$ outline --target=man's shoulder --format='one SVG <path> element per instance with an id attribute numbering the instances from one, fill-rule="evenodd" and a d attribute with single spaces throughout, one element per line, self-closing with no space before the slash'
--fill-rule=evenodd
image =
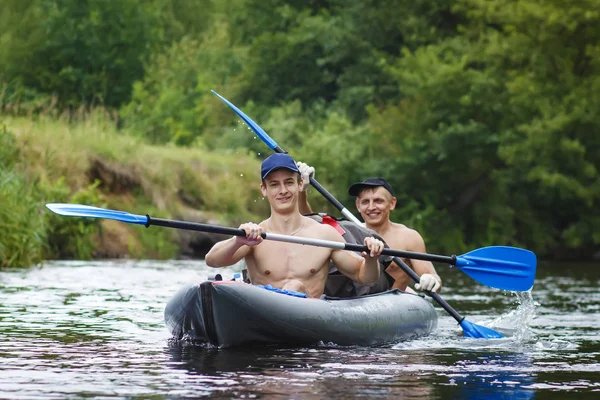
<path id="1" fill-rule="evenodd" d="M 306 229 L 306 233 L 310 236 L 322 239 L 326 239 L 333 240 L 339 237 L 339 238 L 343 237 L 337 231 L 334 227 L 327 224 L 323 224 L 311 218 L 307 217 L 302 217 L 305 219 Z"/>
<path id="2" fill-rule="evenodd" d="M 259 225 L 264 227 L 268 222 L 270 219 L 271 218 L 266 218 L 268 219 L 265 219 L 257 223 Z"/>
<path id="3" fill-rule="evenodd" d="M 305 224 L 316 225 L 322 225 L 322 224 L 318 222 L 315 218 L 312 218 L 308 216 L 303 215 L 302 217 L 304 221 Z"/>
<path id="4" fill-rule="evenodd" d="M 416 230 L 408 227 L 402 224 L 396 223 L 392 223 L 392 229 L 386 236 L 392 243 L 389 245 L 395 244 L 401 247 L 412 247 L 412 243 L 413 244 L 417 245 L 423 242 L 421 234 Z"/>
<path id="5" fill-rule="evenodd" d="M 406 234 L 418 234 L 418 233 L 415 229 L 407 227 L 406 225 L 399 223 L 391 223 L 392 229 L 395 233 L 399 233 L 400 232 Z"/>

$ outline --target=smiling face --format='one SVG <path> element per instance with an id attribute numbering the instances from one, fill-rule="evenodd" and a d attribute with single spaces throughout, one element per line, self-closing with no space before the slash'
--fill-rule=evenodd
<path id="1" fill-rule="evenodd" d="M 269 173 L 260 185 L 263 196 L 267 198 L 271 206 L 272 210 L 281 213 L 290 212 L 297 209 L 298 197 L 302 181 L 298 173 L 289 170 L 282 168 Z"/>
<path id="2" fill-rule="evenodd" d="M 391 193 L 382 187 L 376 187 L 374 188 L 367 188 L 361 191 L 356 199 L 356 206 L 367 226 L 372 229 L 381 226 L 389 220 L 390 212 L 396 207 L 396 198 L 391 195 Z"/>

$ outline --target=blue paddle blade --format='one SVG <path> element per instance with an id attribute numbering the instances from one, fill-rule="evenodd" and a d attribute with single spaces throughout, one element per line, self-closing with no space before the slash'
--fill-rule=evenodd
<path id="1" fill-rule="evenodd" d="M 235 112 L 241 118 L 247 123 L 250 127 L 261 139 L 264 142 L 272 149 L 274 149 L 278 146 L 276 142 L 256 123 L 249 117 L 238 108 L 226 99 L 213 90 L 210 91 L 217 96 Z"/>
<path id="2" fill-rule="evenodd" d="M 492 287 L 504 290 L 517 291 L 528 291 L 533 285 L 535 278 L 537 259 L 534 253 L 528 250 L 513 247 L 503 246 L 492 246 L 478 249 L 457 257 L 455 266 L 477 281 Z"/>
<path id="3" fill-rule="evenodd" d="M 504 335 L 490 328 L 475 324 L 464 319 L 460 323 L 460 324 L 466 337 L 477 338 L 486 338 L 490 339 L 497 338 L 504 338 Z"/>
<path id="4" fill-rule="evenodd" d="M 146 225 L 148 221 L 148 216 L 136 215 L 125 212 L 105 209 L 85 205 L 61 203 L 50 203 L 45 206 L 56 214 L 66 216 L 101 218 L 114 220 L 141 225 Z"/>

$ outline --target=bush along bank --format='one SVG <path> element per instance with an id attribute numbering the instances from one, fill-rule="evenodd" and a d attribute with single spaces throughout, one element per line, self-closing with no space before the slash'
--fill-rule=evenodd
<path id="1" fill-rule="evenodd" d="M 91 113 L 80 119 L 6 117 L 0 133 L 0 268 L 28 267 L 50 259 L 135 258 L 202 258 L 213 243 L 223 238 L 200 233 L 134 226 L 113 221 L 57 216 L 45 208 L 46 203 L 68 203 L 85 204 L 165 218 L 235 225 L 244 220 L 255 220 L 266 214 L 266 206 L 258 187 L 258 162 L 247 154 L 218 154 L 197 149 L 152 146 L 117 131 L 115 124 L 106 117 Z"/>

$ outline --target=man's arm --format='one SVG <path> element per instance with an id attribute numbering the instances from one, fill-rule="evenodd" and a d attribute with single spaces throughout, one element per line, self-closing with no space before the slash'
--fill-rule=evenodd
<path id="1" fill-rule="evenodd" d="M 332 251 L 331 258 L 338 270 L 343 274 L 360 284 L 369 285 L 378 280 L 380 275 L 380 267 L 378 259 L 384 247 L 383 242 L 373 237 L 366 237 L 364 243 L 370 251 L 361 253 L 362 257 L 352 252 L 343 250 L 336 250 Z M 344 242 L 343 238 L 334 228 L 327 226 L 328 230 L 328 240 L 332 240 Z"/>
<path id="2" fill-rule="evenodd" d="M 298 202 L 299 212 L 302 214 L 310 214 L 312 213 L 312 209 L 308 201 L 307 196 L 307 190 L 303 190 L 299 192 Z"/>
<path id="3" fill-rule="evenodd" d="M 310 177 L 315 175 L 315 169 L 305 163 L 301 162 L 296 162 L 297 166 L 300 172 L 303 182 L 299 196 L 298 200 L 299 212 L 302 214 L 308 214 L 312 213 L 312 209 L 308 201 L 307 196 L 307 190 L 310 185 Z"/>
<path id="4" fill-rule="evenodd" d="M 415 289 L 420 290 L 432 290 L 436 292 L 440 292 L 442 285 L 442 281 L 431 262 L 422 260 L 416 260 L 414 259 L 409 261 L 412 268 L 420 277 L 421 284 L 415 284 Z M 426 253 L 426 249 L 424 241 L 420 234 L 417 231 L 410 229 L 410 236 L 409 245 L 407 251 Z"/>
<path id="5" fill-rule="evenodd" d="M 251 223 L 241 224 L 239 229 L 243 229 L 246 233 L 245 237 L 235 236 L 229 239 L 216 243 L 205 256 L 205 261 L 208 266 L 217 268 L 232 265 L 236 263 L 246 256 L 252 251 L 252 247 L 262 242 L 262 238 L 260 235 L 263 229 L 259 225 Z"/>
<path id="6" fill-rule="evenodd" d="M 437 293 L 441 288 L 442 281 L 440 277 L 438 276 L 432 263 L 427 261 L 412 259 L 404 259 L 407 265 L 420 276 L 421 283 L 418 287 L 414 286 L 418 290 L 430 290 L 435 288 Z M 393 236 L 386 241 L 391 248 L 415 252 L 426 253 L 425 245 L 421 235 L 416 231 L 411 229 L 407 229 L 398 234 L 403 236 L 401 240 L 397 240 L 397 236 Z M 396 263 L 392 263 L 385 271 L 394 279 L 393 287 L 404 291 L 412 289 L 408 285 L 413 281 Z M 440 284 L 436 288 L 436 283 Z"/>

